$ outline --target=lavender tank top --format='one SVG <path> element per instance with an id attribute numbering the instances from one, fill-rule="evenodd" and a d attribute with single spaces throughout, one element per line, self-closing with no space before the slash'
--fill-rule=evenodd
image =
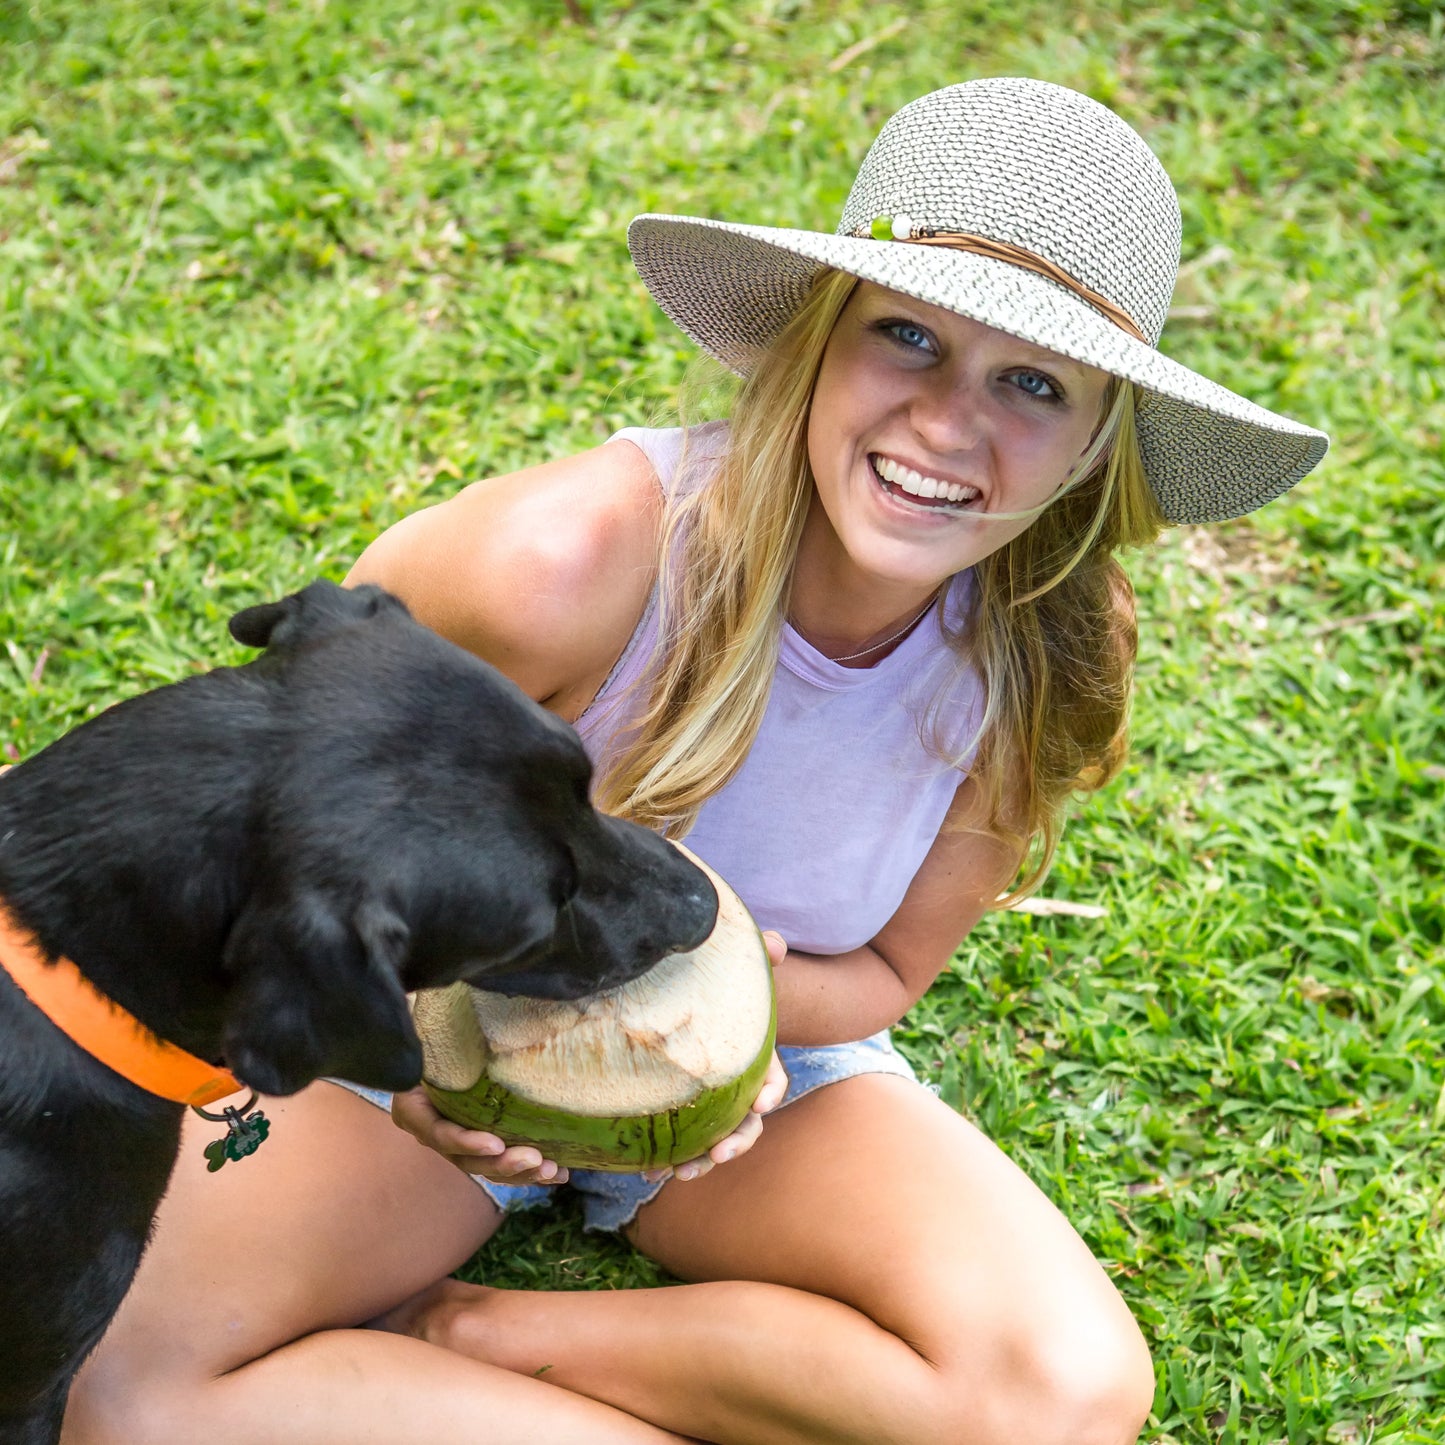
<path id="1" fill-rule="evenodd" d="M 824 955 L 846 952 L 869 942 L 890 919 L 932 844 L 964 773 L 939 759 L 929 741 L 933 725 L 926 713 L 940 689 L 948 689 L 943 738 L 955 755 L 970 744 L 982 714 L 982 689 L 976 674 L 962 666 L 943 637 L 937 608 L 891 653 L 870 668 L 847 668 L 818 652 L 789 625 L 783 624 L 779 664 L 760 730 L 746 761 L 728 784 L 704 804 L 686 845 L 730 882 L 762 927 L 776 929 L 792 949 Z M 603 763 L 631 725 L 657 634 L 656 590 L 617 665 L 576 724 L 593 763 Z M 632 442 L 648 457 L 665 492 L 705 485 L 726 442 L 725 423 L 692 429 L 683 476 L 677 473 L 684 432 L 629 427 L 608 440 Z M 949 624 L 956 626 L 968 602 L 970 579 L 967 573 L 956 576 L 945 601 Z"/>

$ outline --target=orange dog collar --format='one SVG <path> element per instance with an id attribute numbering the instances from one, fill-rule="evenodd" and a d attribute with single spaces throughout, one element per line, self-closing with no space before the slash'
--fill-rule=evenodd
<path id="1" fill-rule="evenodd" d="M 162 1039 L 88 981 L 68 957 L 48 962 L 32 935 L 20 927 L 0 903 L 0 964 L 24 994 L 60 1029 L 80 1047 L 128 1081 L 159 1097 L 197 1108 L 237 1092 L 244 1086 L 228 1071 L 211 1064 Z"/>

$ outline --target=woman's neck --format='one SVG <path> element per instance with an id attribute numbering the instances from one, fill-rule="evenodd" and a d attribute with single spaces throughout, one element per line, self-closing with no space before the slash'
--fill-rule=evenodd
<path id="1" fill-rule="evenodd" d="M 788 617 L 795 630 L 823 655 L 852 667 L 868 667 L 883 659 L 905 640 L 937 600 L 945 583 L 927 587 L 912 583 L 896 583 L 864 574 L 846 555 L 831 555 L 804 536 L 798 552 L 789 599 Z"/>

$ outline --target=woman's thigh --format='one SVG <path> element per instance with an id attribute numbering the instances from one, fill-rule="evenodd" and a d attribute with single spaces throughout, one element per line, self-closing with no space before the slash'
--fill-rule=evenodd
<path id="1" fill-rule="evenodd" d="M 175 1171 L 136 1280 L 115 1321 L 76 1383 L 81 1392 L 135 1385 L 148 1377 L 210 1379 L 315 1330 L 361 1324 L 457 1268 L 493 1232 L 502 1217 L 480 1189 L 448 1163 L 396 1127 L 385 1112 L 337 1086 L 321 1082 L 291 1098 L 264 1101 L 273 1128 L 257 1153 L 209 1174 L 201 1151 L 217 1128 L 188 1114 Z"/>
<path id="2" fill-rule="evenodd" d="M 934 1366 L 976 1380 L 1036 1377 L 1067 1389 L 1101 1369 L 1132 1380 L 1135 1395 L 1148 1390 L 1148 1354 L 1124 1303 L 1081 1239 L 1041 1191 L 978 1130 L 919 1085 L 889 1076 L 863 1075 L 821 1089 L 770 1118 L 751 1152 L 695 1181 L 671 1183 L 641 1212 L 629 1233 L 636 1246 L 686 1280 L 748 1279 L 800 1288 L 850 1305 L 905 1341 Z"/>

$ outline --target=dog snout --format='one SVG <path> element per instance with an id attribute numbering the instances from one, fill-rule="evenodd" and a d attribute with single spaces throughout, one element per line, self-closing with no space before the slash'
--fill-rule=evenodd
<path id="1" fill-rule="evenodd" d="M 709 937 L 715 926 L 718 907 L 716 892 L 704 875 L 698 874 L 699 882 L 690 884 L 686 891 L 660 901 L 657 910 L 651 910 L 638 921 L 639 927 L 630 934 L 616 941 L 623 956 L 617 961 L 616 971 L 629 977 L 652 966 L 669 954 L 689 951 L 697 947 Z"/>
<path id="2" fill-rule="evenodd" d="M 544 967 L 493 974 L 474 980 L 477 986 L 496 993 L 557 1001 L 572 1001 L 598 994 L 627 981 L 646 970 L 642 967 L 615 978 L 606 973 L 559 970 L 554 964 Z"/>
<path id="3" fill-rule="evenodd" d="M 651 969 L 666 956 L 696 948 L 712 933 L 717 913 L 717 894 L 704 873 L 679 858 L 686 867 L 661 886 L 650 870 L 646 886 L 630 896 L 575 897 L 565 908 L 565 920 L 560 916 L 553 945 L 544 959 L 530 958 L 521 966 L 489 973 L 486 978 L 475 980 L 480 986 L 497 992 L 558 1000 L 574 1000 L 626 984 Z"/>
<path id="4" fill-rule="evenodd" d="M 620 819 L 603 819 L 609 855 L 625 864 L 640 882 L 648 904 L 636 920 L 641 947 L 656 947 L 658 957 L 698 946 L 710 934 L 716 922 L 718 903 L 716 891 L 706 874 L 679 849 L 651 831 Z"/>
<path id="5" fill-rule="evenodd" d="M 472 982 L 483 988 L 506 994 L 571 1001 L 621 986 L 647 972 L 668 955 L 690 951 L 706 941 L 715 926 L 718 909 L 717 893 L 707 875 L 671 844 L 636 824 L 600 817 L 601 827 L 573 845 L 577 874 L 576 889 L 556 913 L 548 942 L 504 964 L 469 974 Z"/>
<path id="6" fill-rule="evenodd" d="M 579 900 L 575 905 L 580 932 L 590 939 L 589 955 L 599 975 L 593 988 L 599 991 L 629 982 L 651 968 L 668 955 L 689 951 L 704 942 L 714 929 L 718 908 L 717 893 L 705 874 L 678 856 L 686 871 L 675 871 L 664 880 L 647 870 L 645 888 L 624 906 L 590 905 Z"/>
<path id="7" fill-rule="evenodd" d="M 716 890 L 706 876 L 694 868 L 698 880 L 678 901 L 678 939 L 668 951 L 673 952 L 690 950 L 699 946 L 710 936 L 716 925 L 719 904 Z"/>

